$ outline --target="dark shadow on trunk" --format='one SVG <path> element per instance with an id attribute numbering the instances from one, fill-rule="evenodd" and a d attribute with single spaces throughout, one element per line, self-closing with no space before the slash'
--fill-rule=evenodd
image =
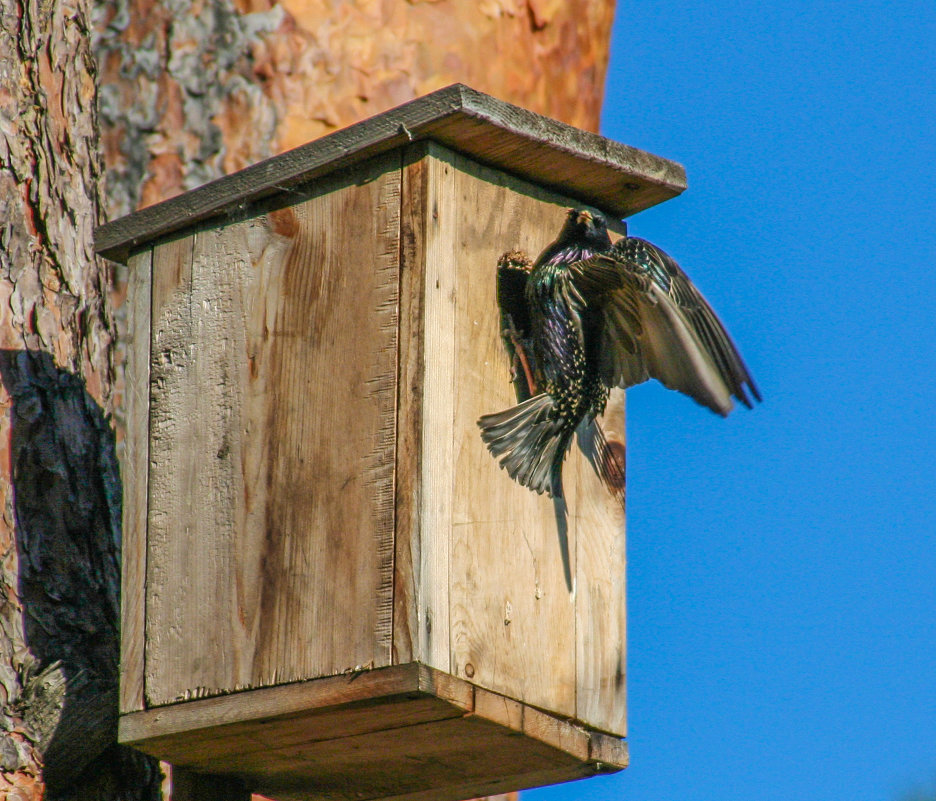
<path id="1" fill-rule="evenodd" d="M 80 377 L 56 367 L 49 353 L 3 349 L 0 353 L 0 379 L 11 397 L 11 469 L 14 497 L 13 508 L 19 564 L 19 593 L 24 608 L 26 645 L 37 663 L 33 673 L 44 677 L 23 700 L 24 715 L 37 736 L 44 757 L 47 798 L 158 799 L 160 777 L 157 762 L 117 745 L 121 512 L 122 491 L 113 430 L 107 417 L 86 390 Z"/>

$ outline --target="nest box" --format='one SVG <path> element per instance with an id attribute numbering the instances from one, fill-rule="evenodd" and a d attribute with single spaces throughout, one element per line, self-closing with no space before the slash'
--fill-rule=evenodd
<path id="1" fill-rule="evenodd" d="M 534 256 L 556 236 L 569 206 L 590 206 L 614 221 L 673 196 L 686 186 L 679 165 L 520 109 L 455 85 L 101 228 L 98 251 L 130 266 L 124 516 L 120 741 L 192 771 L 238 776 L 254 791 L 276 798 L 457 800 L 571 779 L 625 766 L 624 513 L 574 446 L 564 467 L 567 509 L 514 483 L 483 446 L 476 420 L 517 402 L 498 310 L 496 264 L 502 252 L 519 248 Z M 604 423 L 609 437 L 624 442 L 623 398 L 613 396 Z"/>

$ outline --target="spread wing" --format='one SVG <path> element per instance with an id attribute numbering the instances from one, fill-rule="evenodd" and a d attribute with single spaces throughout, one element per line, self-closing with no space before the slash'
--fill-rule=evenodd
<path id="1" fill-rule="evenodd" d="M 653 377 L 668 387 L 682 392 L 719 414 L 726 415 L 732 408 L 732 396 L 750 408 L 751 396 L 760 402 L 760 394 L 736 347 L 712 308 L 673 259 L 653 244 L 637 238 L 625 238 L 618 241 L 608 253 L 575 263 L 571 268 L 574 284 L 588 306 L 598 314 L 598 358 L 602 379 L 607 386 L 631 386 Z"/>

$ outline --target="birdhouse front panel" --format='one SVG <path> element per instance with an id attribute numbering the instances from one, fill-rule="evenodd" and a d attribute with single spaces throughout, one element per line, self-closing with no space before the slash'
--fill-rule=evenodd
<path id="1" fill-rule="evenodd" d="M 149 510 L 146 589 L 147 624 L 145 694 L 149 705 L 390 664 L 392 589 L 394 433 L 395 428 L 400 171 L 399 154 L 393 154 L 291 197 L 289 204 L 158 244 L 153 251 Z"/>

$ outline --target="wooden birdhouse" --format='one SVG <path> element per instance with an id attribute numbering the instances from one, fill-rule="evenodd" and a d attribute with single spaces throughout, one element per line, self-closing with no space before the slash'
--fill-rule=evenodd
<path id="1" fill-rule="evenodd" d="M 574 445 L 564 466 L 566 506 L 517 485 L 484 448 L 476 420 L 518 402 L 498 306 L 496 264 L 502 252 L 520 248 L 535 257 L 557 234 L 569 206 L 590 206 L 617 220 L 680 193 L 685 184 L 680 166 L 495 100 L 455 85 L 99 229 L 99 252 L 130 265 L 127 431 L 124 473 L 123 618 L 119 740 L 191 771 L 238 776 L 257 792 L 278 799 L 460 799 L 561 781 L 625 767 L 624 512 Z M 614 396 L 603 425 L 610 438 L 624 443 L 623 398 Z"/>

